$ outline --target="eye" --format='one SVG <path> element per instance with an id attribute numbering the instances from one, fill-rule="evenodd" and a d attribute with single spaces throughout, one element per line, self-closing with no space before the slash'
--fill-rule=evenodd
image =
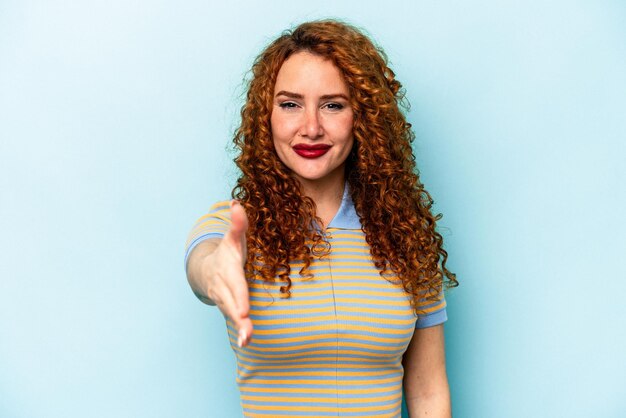
<path id="1" fill-rule="evenodd" d="M 337 111 L 342 110 L 345 106 L 342 104 L 334 102 L 332 102 L 324 105 L 324 107 L 332 111 Z"/>
<path id="2" fill-rule="evenodd" d="M 297 107 L 297 104 L 293 102 L 285 101 L 287 102 L 283 102 L 279 103 L 279 107 L 285 109 L 293 109 Z"/>

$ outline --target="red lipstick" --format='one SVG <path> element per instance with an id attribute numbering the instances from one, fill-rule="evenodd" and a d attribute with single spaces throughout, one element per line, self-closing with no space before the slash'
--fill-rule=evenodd
<path id="1" fill-rule="evenodd" d="M 305 144 L 297 144 L 292 147 L 296 153 L 302 157 L 312 159 L 320 157 L 328 152 L 331 146 L 326 144 L 315 144 L 311 145 Z"/>

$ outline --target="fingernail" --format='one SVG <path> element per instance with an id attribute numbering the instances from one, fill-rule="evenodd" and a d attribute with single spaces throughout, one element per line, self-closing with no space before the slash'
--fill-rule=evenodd
<path id="1" fill-rule="evenodd" d="M 238 338 L 238 346 L 241 348 L 246 340 L 247 336 L 245 330 L 240 330 Z"/>

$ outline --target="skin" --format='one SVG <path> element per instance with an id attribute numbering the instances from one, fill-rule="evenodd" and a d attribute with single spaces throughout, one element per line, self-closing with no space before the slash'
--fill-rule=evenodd
<path id="1" fill-rule="evenodd" d="M 416 329 L 410 344 L 402 359 L 405 372 L 403 384 L 408 411 L 411 418 L 419 417 L 451 418 L 451 406 L 445 359 L 444 331 L 443 324 L 427 328 Z"/>
<path id="2" fill-rule="evenodd" d="M 318 215 L 326 225 L 339 208 L 345 180 L 345 163 L 354 143 L 352 132 L 354 117 L 349 102 L 349 90 L 339 70 L 331 61 L 307 52 L 299 52 L 288 58 L 279 70 L 274 90 L 274 99 L 271 123 L 274 144 L 278 157 L 293 173 L 302 185 L 304 193 L 316 202 Z M 313 159 L 307 159 L 297 154 L 293 147 L 299 144 L 313 145 L 320 144 L 330 145 L 330 149 L 323 156 Z"/>
<path id="3" fill-rule="evenodd" d="M 304 193 L 316 202 L 317 213 L 325 227 L 339 210 L 345 182 L 345 163 L 354 143 L 352 132 L 354 117 L 349 101 L 349 90 L 339 70 L 332 62 L 307 52 L 299 52 L 287 58 L 277 76 L 271 120 L 274 147 L 279 158 L 293 173 L 300 182 Z M 188 282 L 199 299 L 210 305 L 217 305 L 221 312 L 232 320 L 239 334 L 238 346 L 248 345 L 253 333 L 253 326 L 249 316 L 249 292 L 243 269 L 246 258 L 245 235 L 249 224 L 243 207 L 234 200 L 231 204 L 231 227 L 222 239 L 204 241 L 193 250 L 188 261 Z M 450 400 L 445 365 L 443 325 L 416 330 L 402 361 L 405 369 L 404 388 L 410 417 L 450 417 Z M 315 159 L 307 159 L 297 154 L 293 147 L 299 144 L 323 144 L 331 146 L 327 153 Z"/>
<path id="4" fill-rule="evenodd" d="M 189 285 L 200 300 L 209 305 L 217 305 L 221 312 L 232 320 L 239 334 L 238 341 L 238 346 L 244 346 L 248 344 L 253 332 L 253 327 L 249 315 L 249 292 L 243 268 L 246 260 L 246 251 L 245 236 L 248 226 L 248 221 L 243 207 L 235 200 L 231 204 L 231 226 L 222 239 L 213 239 L 202 241 L 192 252 L 188 260 L 187 273 Z"/>

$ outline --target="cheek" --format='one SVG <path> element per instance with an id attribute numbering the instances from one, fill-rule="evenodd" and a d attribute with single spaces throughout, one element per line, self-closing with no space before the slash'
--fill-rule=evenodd
<path id="1" fill-rule="evenodd" d="M 343 157 L 344 161 L 349 156 L 352 151 L 355 142 L 352 136 L 350 136 L 348 140 L 349 141 L 346 141 L 343 151 Z"/>
<path id="2" fill-rule="evenodd" d="M 352 142 L 353 130 L 354 124 L 354 120 L 352 115 L 347 115 L 346 118 L 342 120 L 338 126 L 338 128 L 341 132 L 342 137 L 350 137 L 349 141 Z"/>
<path id="3" fill-rule="evenodd" d="M 285 121 L 279 117 L 271 117 L 270 122 L 270 127 L 273 147 L 279 159 L 285 164 L 285 157 L 286 149 L 289 145 L 290 141 L 290 137 L 288 134 L 288 130 L 285 125 Z"/>
<path id="4" fill-rule="evenodd" d="M 293 129 L 292 124 L 288 118 L 283 117 L 273 114 L 270 120 L 270 127 L 274 141 L 289 141 L 290 133 Z"/>

